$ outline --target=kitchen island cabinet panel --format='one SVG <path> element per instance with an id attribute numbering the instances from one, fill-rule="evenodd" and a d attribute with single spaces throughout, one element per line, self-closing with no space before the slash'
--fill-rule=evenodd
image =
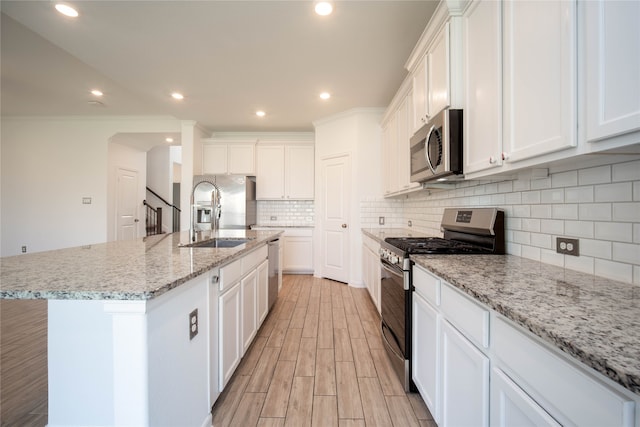
<path id="1" fill-rule="evenodd" d="M 238 282 L 229 290 L 219 297 L 219 308 L 220 330 L 219 341 L 220 345 L 219 350 L 220 380 L 219 389 L 221 392 L 227 384 L 233 374 L 239 363 L 242 355 L 241 313 L 241 294 L 240 283 Z"/>
<path id="2" fill-rule="evenodd" d="M 257 329 L 257 325 L 258 305 L 257 307 L 258 292 L 257 271 L 253 271 L 241 280 L 242 322 L 241 326 L 242 334 L 242 355 L 244 355 L 256 335 Z"/>

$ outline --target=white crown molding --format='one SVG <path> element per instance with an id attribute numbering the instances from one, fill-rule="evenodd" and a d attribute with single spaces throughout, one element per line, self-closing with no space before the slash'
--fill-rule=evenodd
<path id="1" fill-rule="evenodd" d="M 316 127 L 338 120 L 347 118 L 352 116 L 366 114 L 383 116 L 381 115 L 385 113 L 385 108 L 372 107 L 370 108 L 355 108 L 323 118 L 313 121 L 312 124 Z"/>

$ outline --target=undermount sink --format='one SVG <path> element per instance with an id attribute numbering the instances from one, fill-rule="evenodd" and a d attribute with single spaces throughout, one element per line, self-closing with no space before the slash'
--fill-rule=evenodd
<path id="1" fill-rule="evenodd" d="M 203 248 L 232 248 L 248 242 L 253 239 L 243 238 L 213 238 L 205 241 L 189 244 L 184 245 L 184 247 Z"/>

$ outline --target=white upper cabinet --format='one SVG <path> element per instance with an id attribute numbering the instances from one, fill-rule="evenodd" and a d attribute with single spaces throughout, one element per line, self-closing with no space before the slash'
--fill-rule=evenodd
<path id="1" fill-rule="evenodd" d="M 217 175 L 224 174 L 255 175 L 255 143 L 207 143 L 205 142 L 202 147 L 202 151 L 203 173 Z"/>
<path id="2" fill-rule="evenodd" d="M 463 53 L 465 97 L 464 118 L 464 173 L 470 173 L 502 166 L 502 33 L 501 2 L 490 0 L 480 0 L 472 3 L 466 11 L 463 17 Z"/>
<path id="3" fill-rule="evenodd" d="M 503 159 L 507 162 L 515 162 L 576 146 L 576 106 L 577 102 L 576 47 L 576 1 L 541 1 L 503 1 L 503 59 L 504 117 Z"/>
<path id="4" fill-rule="evenodd" d="M 256 199 L 261 200 L 302 200 L 314 198 L 314 144 L 291 144 L 269 145 L 259 145 L 256 149 Z"/>
<path id="5" fill-rule="evenodd" d="M 411 136 L 424 125 L 427 123 L 428 119 L 427 66 L 427 57 L 425 54 L 421 59 L 412 74 L 413 92 L 413 112 L 412 129 Z"/>
<path id="6" fill-rule="evenodd" d="M 583 35 L 585 39 L 584 50 L 585 59 L 584 64 L 586 77 L 587 141 L 594 142 L 640 130 L 640 2 L 633 1 L 600 0 L 580 2 L 579 6 L 584 7 L 585 31 Z M 631 142 L 639 142 L 640 138 L 636 138 Z"/>
<path id="7" fill-rule="evenodd" d="M 439 32 L 434 41 L 427 54 L 427 80 L 428 108 L 427 113 L 429 117 L 433 117 L 441 111 L 450 106 L 450 70 L 449 49 L 450 45 L 449 34 L 450 23 L 446 23 L 443 29 Z"/>

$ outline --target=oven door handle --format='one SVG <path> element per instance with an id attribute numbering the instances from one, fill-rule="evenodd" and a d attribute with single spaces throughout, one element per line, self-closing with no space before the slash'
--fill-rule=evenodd
<path id="1" fill-rule="evenodd" d="M 398 270 L 391 267 L 389 267 L 389 265 L 386 261 L 382 260 L 381 259 L 381 264 L 382 268 L 395 275 L 396 276 L 403 277 L 403 272 L 402 270 Z"/>
<path id="2" fill-rule="evenodd" d="M 389 350 L 400 359 L 404 359 L 404 356 L 396 352 L 391 344 L 388 340 L 383 330 L 381 334 Z M 382 329 L 386 328 L 393 336 L 394 340 L 398 341 L 397 340 L 392 330 L 387 327 L 384 323 L 381 323 L 381 329 Z"/>

